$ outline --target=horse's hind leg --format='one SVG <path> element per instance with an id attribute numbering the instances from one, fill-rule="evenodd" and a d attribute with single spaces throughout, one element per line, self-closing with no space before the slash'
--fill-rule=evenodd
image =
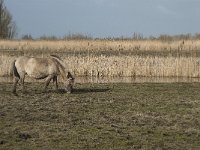
<path id="1" fill-rule="evenodd" d="M 20 76 L 20 81 L 22 85 L 22 90 L 24 94 L 25 92 L 24 82 L 25 78 L 25 73 L 22 73 Z"/>
<path id="2" fill-rule="evenodd" d="M 14 81 L 15 79 L 12 91 L 15 95 L 16 94 L 16 90 L 17 84 L 19 80 L 19 79 L 20 78 L 16 77 L 15 76 Z"/>

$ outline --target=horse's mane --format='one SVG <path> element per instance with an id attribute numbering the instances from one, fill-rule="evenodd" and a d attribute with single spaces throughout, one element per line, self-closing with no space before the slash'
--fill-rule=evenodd
<path id="1" fill-rule="evenodd" d="M 59 56 L 55 55 L 50 55 L 51 58 L 64 67 L 63 62 L 63 61 Z"/>
<path id="2" fill-rule="evenodd" d="M 54 58 L 59 59 L 61 62 L 62 60 L 59 56 L 51 54 L 50 56 Z"/>
<path id="3" fill-rule="evenodd" d="M 58 64 L 59 68 L 59 70 L 63 79 L 66 79 L 66 73 L 65 69 L 64 65 L 65 67 L 64 63 L 60 57 L 56 55 L 50 55 L 53 60 Z"/>

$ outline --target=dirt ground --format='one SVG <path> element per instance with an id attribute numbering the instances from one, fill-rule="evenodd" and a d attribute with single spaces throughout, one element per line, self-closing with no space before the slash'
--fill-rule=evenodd
<path id="1" fill-rule="evenodd" d="M 43 149 L 69 150 L 76 149 L 114 149 L 118 150 L 131 149 L 200 149 L 200 83 L 126 83 L 92 84 L 86 83 L 76 85 L 73 94 L 64 93 L 63 90 L 55 91 L 52 83 L 46 92 L 42 92 L 43 83 L 25 83 L 26 89 L 26 93 L 22 93 L 20 85 L 18 88 L 18 95 L 11 94 L 12 83 L 0 83 L 0 150 L 7 150 L 13 149 L 17 150 L 26 149 L 26 150 Z"/>

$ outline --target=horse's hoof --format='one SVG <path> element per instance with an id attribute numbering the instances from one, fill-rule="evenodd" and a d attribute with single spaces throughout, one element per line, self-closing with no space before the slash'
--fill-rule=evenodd
<path id="1" fill-rule="evenodd" d="M 16 90 L 12 90 L 12 93 L 15 94 L 16 92 Z"/>
<path id="2" fill-rule="evenodd" d="M 15 92 L 13 92 L 12 91 L 13 95 L 17 96 L 19 95 Z"/>
<path id="3" fill-rule="evenodd" d="M 74 90 L 72 89 L 67 91 L 65 91 L 69 94 L 73 93 Z"/>

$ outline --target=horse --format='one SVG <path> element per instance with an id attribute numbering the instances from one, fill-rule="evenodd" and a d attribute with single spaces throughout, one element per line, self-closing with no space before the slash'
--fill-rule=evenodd
<path id="1" fill-rule="evenodd" d="M 25 91 L 24 85 L 25 75 L 27 75 L 38 80 L 43 79 L 47 78 L 46 79 L 46 81 L 44 89 L 45 92 L 51 80 L 56 83 L 56 90 L 58 90 L 58 84 L 57 79 L 58 75 L 61 75 L 65 88 L 65 90 L 67 93 L 71 93 L 73 89 L 74 80 L 75 80 L 71 73 L 68 71 L 66 74 L 65 68 L 60 58 L 54 55 L 50 55 L 50 57 L 48 58 L 38 58 L 34 57 L 22 56 L 16 59 L 12 62 L 12 69 L 14 77 L 14 81 L 13 88 L 12 92 L 16 94 L 16 90 L 18 81 L 20 81 L 22 85 L 22 89 L 24 93 Z"/>

